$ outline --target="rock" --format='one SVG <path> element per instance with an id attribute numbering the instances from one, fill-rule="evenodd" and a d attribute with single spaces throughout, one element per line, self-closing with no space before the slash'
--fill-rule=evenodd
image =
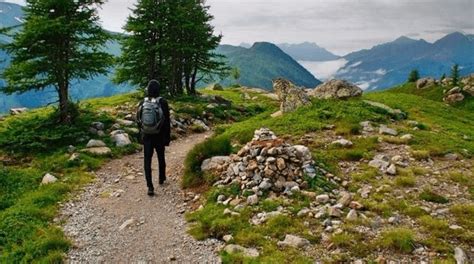
<path id="1" fill-rule="evenodd" d="M 256 205 L 258 203 L 259 199 L 257 195 L 255 194 L 256 195 L 252 195 L 248 197 L 247 198 L 247 203 L 250 205 Z"/>
<path id="2" fill-rule="evenodd" d="M 57 181 L 58 179 L 56 177 L 49 173 L 47 173 L 47 175 L 46 173 L 42 179 L 41 184 L 41 185 L 45 185 L 53 183 Z"/>
<path id="3" fill-rule="evenodd" d="M 232 239 L 233 241 L 233 236 L 231 235 L 224 235 L 223 238 L 223 240 L 227 243 L 231 241 Z"/>
<path id="4" fill-rule="evenodd" d="M 313 90 L 309 92 L 309 96 L 315 97 L 319 99 L 346 99 L 352 97 L 357 97 L 362 96 L 363 90 L 357 86 L 352 84 L 347 81 L 343 80 L 330 80 L 318 86 Z"/>
<path id="5" fill-rule="evenodd" d="M 358 210 L 362 209 L 365 207 L 362 204 L 356 201 L 352 201 L 349 206 L 350 208 Z"/>
<path id="6" fill-rule="evenodd" d="M 463 91 L 471 96 L 474 96 L 474 84 L 473 84 L 469 86 L 467 85 L 463 87 Z"/>
<path id="7" fill-rule="evenodd" d="M 223 211 L 223 215 L 231 215 L 232 213 L 232 211 L 228 208 L 227 208 Z"/>
<path id="8" fill-rule="evenodd" d="M 265 179 L 260 183 L 259 188 L 259 189 L 264 190 L 270 190 L 268 189 L 272 188 L 273 185 L 269 179 Z"/>
<path id="9" fill-rule="evenodd" d="M 83 152 L 96 155 L 107 155 L 111 153 L 112 152 L 110 148 L 106 147 L 94 147 L 92 148 L 87 148 L 82 150 L 82 152 Z"/>
<path id="10" fill-rule="evenodd" d="M 376 168 L 382 171 L 385 171 L 390 165 L 390 164 L 387 160 L 386 156 L 382 155 L 378 155 L 374 157 L 374 159 L 370 161 L 368 165 L 372 167 Z"/>
<path id="11" fill-rule="evenodd" d="M 97 130 L 97 131 L 104 130 L 105 128 L 105 127 L 104 123 L 100 122 L 94 122 L 91 124 L 91 128 L 93 128 Z"/>
<path id="12" fill-rule="evenodd" d="M 411 141 L 413 139 L 413 135 L 409 134 L 406 134 L 402 136 L 399 138 L 406 141 Z"/>
<path id="13" fill-rule="evenodd" d="M 67 152 L 72 154 L 72 153 L 76 151 L 76 147 L 72 145 L 69 145 L 67 149 Z"/>
<path id="14" fill-rule="evenodd" d="M 219 203 L 220 202 L 221 203 L 225 201 L 226 200 L 226 196 L 224 195 L 219 195 L 217 198 L 217 202 Z"/>
<path id="15" fill-rule="evenodd" d="M 80 154 L 78 153 L 73 153 L 68 160 L 70 162 L 78 161 L 80 156 Z"/>
<path id="16" fill-rule="evenodd" d="M 363 102 L 371 106 L 379 109 L 385 112 L 391 116 L 396 119 L 406 119 L 408 115 L 404 112 L 399 109 L 394 109 L 384 104 L 377 102 L 366 100 Z"/>
<path id="17" fill-rule="evenodd" d="M 304 208 L 300 210 L 297 214 L 298 217 L 307 216 L 310 212 L 311 211 L 307 208 Z"/>
<path id="18" fill-rule="evenodd" d="M 91 139 L 87 144 L 86 148 L 87 147 L 88 148 L 105 147 L 106 147 L 106 144 L 102 141 L 101 140 L 97 140 Z"/>
<path id="19" fill-rule="evenodd" d="M 137 221 L 133 218 L 131 218 L 127 220 L 119 227 L 119 231 L 122 231 L 127 228 L 135 224 L 136 222 Z"/>
<path id="20" fill-rule="evenodd" d="M 385 135 L 397 136 L 398 134 L 398 132 L 394 129 L 390 128 L 385 125 L 381 125 L 379 129 L 379 133 Z"/>
<path id="21" fill-rule="evenodd" d="M 459 247 L 455 247 L 454 252 L 454 257 L 456 261 L 457 264 L 466 264 L 468 263 L 468 259 L 466 253 Z"/>
<path id="22" fill-rule="evenodd" d="M 222 86 L 223 85 L 218 84 L 220 83 L 216 83 L 212 85 L 208 88 L 211 90 L 219 91 L 223 91 L 224 90 Z"/>
<path id="23" fill-rule="evenodd" d="M 122 133 L 113 133 L 112 131 L 113 135 L 111 137 L 113 142 L 115 142 L 117 147 L 124 147 L 129 145 L 132 144 L 128 134 L 122 131 L 120 132 Z"/>
<path id="24" fill-rule="evenodd" d="M 229 245 L 227 245 L 224 249 L 225 252 L 229 254 L 242 254 L 244 257 L 255 258 L 259 256 L 259 254 L 258 250 L 251 248 L 246 248 L 239 245 L 231 244 Z"/>
<path id="25" fill-rule="evenodd" d="M 194 119 L 193 121 L 193 125 L 199 128 L 199 130 L 204 131 L 210 131 L 210 129 L 202 120 Z"/>
<path id="26" fill-rule="evenodd" d="M 10 113 L 12 116 L 17 115 L 19 115 L 28 111 L 28 108 L 12 108 L 11 110 L 10 108 Z"/>
<path id="27" fill-rule="evenodd" d="M 311 102 L 308 96 L 303 89 L 297 87 L 289 81 L 280 78 L 273 81 L 273 88 L 279 99 L 281 104 L 280 107 L 281 112 L 284 113 L 295 111 L 298 108 L 305 105 L 309 105 Z"/>
<path id="28" fill-rule="evenodd" d="M 339 218 L 342 216 L 342 211 L 338 208 L 334 206 L 328 208 L 328 215 L 332 217 Z"/>
<path id="29" fill-rule="evenodd" d="M 374 129 L 370 121 L 362 121 L 364 122 L 360 122 L 360 126 L 361 126 L 364 132 L 369 132 L 369 133 L 374 131 Z"/>
<path id="30" fill-rule="evenodd" d="M 308 147 L 301 145 L 295 145 L 294 148 L 296 151 L 296 153 L 297 157 L 306 160 L 311 160 L 312 158 L 311 152 L 310 151 Z"/>
<path id="31" fill-rule="evenodd" d="M 437 84 L 437 82 L 434 78 L 430 77 L 426 77 L 428 78 L 422 78 L 417 81 L 416 84 L 417 89 L 421 89 L 430 87 L 436 84 Z"/>
<path id="32" fill-rule="evenodd" d="M 342 205 L 343 207 L 347 207 L 350 203 L 352 199 L 352 197 L 351 193 L 344 191 L 340 193 L 340 199 L 338 200 L 338 204 Z"/>
<path id="33" fill-rule="evenodd" d="M 224 165 L 230 162 L 230 157 L 226 156 L 216 156 L 209 159 L 204 160 L 202 164 L 201 165 L 201 171 L 205 172 L 210 171 L 216 171 Z"/>
<path id="34" fill-rule="evenodd" d="M 386 173 L 390 175 L 395 175 L 397 174 L 397 170 L 396 165 L 392 164 L 387 168 Z"/>
<path id="35" fill-rule="evenodd" d="M 451 94 L 445 97 L 444 97 L 443 101 L 444 101 L 449 104 L 452 104 L 463 101 L 465 98 L 463 94 L 461 93 L 454 93 L 456 94 Z"/>
<path id="36" fill-rule="evenodd" d="M 451 95 L 459 93 L 461 93 L 461 91 L 462 91 L 460 87 L 455 87 L 453 88 L 448 91 L 447 91 L 445 95 Z"/>
<path id="37" fill-rule="evenodd" d="M 117 119 L 116 122 L 121 125 L 127 127 L 134 126 L 135 124 L 136 123 L 130 120 Z"/>
<path id="38" fill-rule="evenodd" d="M 310 245 L 311 244 L 309 240 L 293 235 L 288 235 L 287 233 L 284 240 L 277 243 L 278 246 L 283 247 L 303 248 L 304 248 Z"/>
<path id="39" fill-rule="evenodd" d="M 459 158 L 458 154 L 454 153 L 449 153 L 445 155 L 444 158 L 445 160 L 454 161 L 458 160 Z"/>
<path id="40" fill-rule="evenodd" d="M 354 144 L 350 141 L 345 139 L 341 139 L 334 141 L 330 144 L 335 145 L 337 145 L 343 147 L 350 147 Z"/>
<path id="41" fill-rule="evenodd" d="M 358 215 L 356 210 L 355 209 L 351 209 L 347 215 L 346 218 L 346 220 L 353 221 L 357 220 L 358 219 Z"/>
<path id="42" fill-rule="evenodd" d="M 328 195 L 327 194 L 324 194 L 316 196 L 316 201 L 320 203 L 324 204 L 330 201 L 328 200 L 330 199 Z"/>
<path id="43" fill-rule="evenodd" d="M 460 226 L 456 225 L 451 225 L 450 224 L 449 229 L 454 230 L 461 230 L 464 229 Z"/>
<path id="44" fill-rule="evenodd" d="M 273 118 L 279 117 L 283 115 L 283 112 L 282 111 L 278 111 L 272 114 L 271 115 L 272 119 Z"/>

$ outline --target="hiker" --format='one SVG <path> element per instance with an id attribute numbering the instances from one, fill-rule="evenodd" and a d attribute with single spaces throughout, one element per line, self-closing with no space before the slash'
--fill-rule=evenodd
<path id="1" fill-rule="evenodd" d="M 165 149 L 170 143 L 170 130 L 171 132 L 169 107 L 167 102 L 164 98 L 160 97 L 160 86 L 159 82 L 155 80 L 151 80 L 148 85 L 146 91 L 146 96 L 143 101 L 140 102 L 137 112 L 136 118 L 140 131 L 139 135 L 144 147 L 144 167 L 149 196 L 154 196 L 154 188 L 152 178 L 152 170 L 151 168 L 154 151 L 157 153 L 159 165 L 159 184 L 163 185 L 166 180 L 166 172 Z"/>

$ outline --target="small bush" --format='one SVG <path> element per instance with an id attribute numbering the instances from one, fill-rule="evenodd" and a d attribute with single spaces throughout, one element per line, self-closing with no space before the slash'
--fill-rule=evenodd
<path id="1" fill-rule="evenodd" d="M 398 176 L 395 180 L 395 184 L 400 187 L 414 187 L 416 184 L 416 178 L 412 176 Z"/>
<path id="2" fill-rule="evenodd" d="M 474 230 L 474 204 L 470 203 L 471 204 L 463 204 L 455 205 L 450 208 L 450 212 L 455 216 L 458 223 L 462 225 L 467 229 Z"/>
<path id="3" fill-rule="evenodd" d="M 444 204 L 449 202 L 450 201 L 446 198 L 440 195 L 435 193 L 432 190 L 426 189 L 421 193 L 420 192 L 419 198 L 426 201 L 435 203 Z"/>
<path id="4" fill-rule="evenodd" d="M 403 228 L 395 228 L 384 232 L 382 235 L 380 242 L 382 246 L 386 248 L 390 248 L 404 253 L 409 253 L 413 251 L 415 241 L 413 232 L 409 229 Z"/>
<path id="5" fill-rule="evenodd" d="M 411 153 L 414 159 L 415 158 L 417 160 L 425 160 L 430 158 L 430 152 L 425 150 L 415 150 L 417 151 L 412 151 L 412 153 Z"/>
<path id="6" fill-rule="evenodd" d="M 201 165 L 204 160 L 213 157 L 213 156 L 228 155 L 232 152 L 232 147 L 229 139 L 223 136 L 220 136 L 209 139 L 202 143 L 195 146 L 188 154 L 185 160 L 184 165 L 185 167 L 183 180 L 182 185 L 184 188 L 195 187 L 201 184 L 203 184 L 205 179 L 201 170 Z"/>

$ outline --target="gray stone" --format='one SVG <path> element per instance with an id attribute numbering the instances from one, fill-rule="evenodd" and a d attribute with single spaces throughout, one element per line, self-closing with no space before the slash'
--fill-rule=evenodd
<path id="1" fill-rule="evenodd" d="M 395 164 L 392 164 L 387 168 L 386 173 L 390 175 L 396 175 L 397 173 L 397 169 Z"/>
<path id="2" fill-rule="evenodd" d="M 350 203 L 352 199 L 352 195 L 348 192 L 344 191 L 340 193 L 340 199 L 338 200 L 338 204 L 340 204 L 344 207 L 347 207 Z"/>
<path id="3" fill-rule="evenodd" d="M 87 147 L 88 148 L 105 147 L 106 147 L 106 144 L 102 141 L 101 140 L 97 140 L 91 139 L 87 144 L 86 148 Z"/>
<path id="4" fill-rule="evenodd" d="M 341 139 L 334 141 L 330 144 L 335 145 L 337 145 L 343 147 L 350 147 L 354 144 L 350 141 L 345 139 Z"/>
<path id="5" fill-rule="evenodd" d="M 225 164 L 230 162 L 230 157 L 226 156 L 216 156 L 209 159 L 204 160 L 202 164 L 201 165 L 201 171 L 205 172 L 208 171 L 214 171 L 218 169 L 224 165 Z"/>
<path id="6" fill-rule="evenodd" d="M 382 134 L 386 135 L 397 136 L 398 134 L 398 132 L 394 129 L 390 128 L 385 125 L 381 125 L 379 129 L 379 133 Z"/>
<path id="7" fill-rule="evenodd" d="M 93 122 L 91 125 L 91 127 L 97 130 L 104 130 L 105 128 L 105 127 L 104 123 L 100 122 Z"/>
<path id="8" fill-rule="evenodd" d="M 246 257 L 253 258 L 255 258 L 259 256 L 260 255 L 258 251 L 258 250 L 251 248 L 246 248 L 239 245 L 231 244 L 229 245 L 227 245 L 224 249 L 225 252 L 229 254 L 241 254 Z"/>
<path id="9" fill-rule="evenodd" d="M 454 257 L 456 261 L 457 264 L 466 264 L 468 263 L 468 259 L 466 253 L 460 247 L 456 247 L 454 251 Z"/>
<path id="10" fill-rule="evenodd" d="M 280 109 L 282 113 L 292 112 L 300 107 L 305 105 L 309 105 L 311 102 L 308 96 L 304 90 L 295 86 L 294 84 L 287 80 L 279 78 L 273 81 L 273 88 L 278 97 L 281 104 Z"/>
<path id="11" fill-rule="evenodd" d="M 313 90 L 309 92 L 309 96 L 315 97 L 319 99 L 346 99 L 352 97 L 358 97 L 362 95 L 363 91 L 361 88 L 344 80 L 330 80 L 318 86 Z"/>
<path id="12" fill-rule="evenodd" d="M 318 201 L 320 203 L 325 203 L 329 202 L 329 198 L 330 199 L 328 195 L 327 194 L 324 194 L 316 196 L 316 201 Z"/>
<path id="13" fill-rule="evenodd" d="M 122 133 L 117 133 L 112 136 L 112 141 L 115 142 L 116 146 L 119 147 L 124 147 L 129 145 L 133 143 L 131 141 L 128 134 L 124 132 Z"/>
<path id="14" fill-rule="evenodd" d="M 427 77 L 425 78 L 419 78 L 421 79 L 417 80 L 416 85 L 417 89 L 421 89 L 430 87 L 436 84 L 437 84 L 437 80 L 431 77 Z"/>
<path id="15" fill-rule="evenodd" d="M 12 116 L 17 115 L 19 115 L 28 111 L 28 109 L 26 108 L 12 108 L 11 110 L 10 108 L 10 113 Z"/>
<path id="16" fill-rule="evenodd" d="M 303 248 L 304 248 L 310 245 L 311 244 L 309 240 L 293 235 L 291 235 L 287 234 L 284 240 L 277 243 L 278 246 L 283 247 Z"/>
<path id="17" fill-rule="evenodd" d="M 353 221 L 357 220 L 358 219 L 358 215 L 356 210 L 355 209 L 351 209 L 347 215 L 346 218 L 346 220 Z"/>
<path id="18" fill-rule="evenodd" d="M 47 173 L 47 175 L 46 173 L 42 179 L 41 185 L 45 185 L 53 183 L 57 181 L 58 179 L 56 177 L 49 173 Z"/>
<path id="19" fill-rule="evenodd" d="M 258 203 L 259 199 L 257 195 L 255 194 L 256 195 L 252 195 L 248 197 L 247 198 L 247 203 L 250 205 L 256 205 Z"/>
<path id="20" fill-rule="evenodd" d="M 461 93 L 456 93 L 454 94 L 450 94 L 445 97 L 444 97 L 443 101 L 444 101 L 449 104 L 452 104 L 460 102 L 464 100 L 465 98 L 465 96 Z"/>
<path id="21" fill-rule="evenodd" d="M 110 148 L 106 147 L 95 147 L 91 148 L 84 149 L 81 151 L 87 153 L 97 155 L 103 156 L 101 155 L 107 155 L 111 153 L 112 152 Z"/>

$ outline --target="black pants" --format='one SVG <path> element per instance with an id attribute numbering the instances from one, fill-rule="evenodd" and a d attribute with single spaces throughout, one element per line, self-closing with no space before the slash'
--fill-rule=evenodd
<path id="1" fill-rule="evenodd" d="M 149 140 L 145 139 L 143 143 L 144 143 L 144 164 L 145 176 L 148 188 L 153 188 L 152 175 L 152 167 L 151 169 L 152 162 L 152 158 L 155 151 L 156 151 L 158 157 L 159 169 L 159 178 L 160 184 L 166 180 L 166 171 L 165 150 L 165 146 L 162 144 L 156 144 L 153 140 Z"/>

